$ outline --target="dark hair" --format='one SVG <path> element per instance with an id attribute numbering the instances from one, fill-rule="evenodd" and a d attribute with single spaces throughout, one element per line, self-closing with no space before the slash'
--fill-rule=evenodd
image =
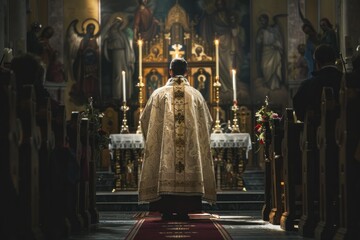
<path id="1" fill-rule="evenodd" d="M 187 63 L 185 59 L 183 58 L 174 58 L 171 62 L 169 67 L 173 72 L 174 75 L 183 75 L 187 70 Z"/>
<path id="2" fill-rule="evenodd" d="M 315 49 L 314 56 L 315 60 L 321 64 L 326 64 L 328 63 L 335 64 L 336 58 L 335 50 L 328 44 L 321 44 Z"/>
<path id="3" fill-rule="evenodd" d="M 328 18 L 323 18 L 319 20 L 321 21 L 320 22 L 324 21 L 329 28 L 333 28 L 333 26 L 329 20 Z"/>
<path id="4" fill-rule="evenodd" d="M 312 24 L 308 23 L 304 23 L 302 26 L 302 28 L 303 32 L 306 27 L 310 29 L 311 29 L 312 32 L 316 32 L 316 31 Z"/>

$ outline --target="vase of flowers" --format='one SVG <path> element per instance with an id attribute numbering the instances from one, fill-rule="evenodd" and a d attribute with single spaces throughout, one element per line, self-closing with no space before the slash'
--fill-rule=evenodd
<path id="1" fill-rule="evenodd" d="M 271 134 L 270 134 L 274 119 L 278 119 L 280 118 L 278 114 L 270 110 L 268 106 L 269 102 L 268 97 L 267 95 L 265 99 L 265 104 L 255 113 L 256 123 L 255 129 L 255 133 L 257 140 L 260 145 L 265 144 L 269 144 L 271 140 Z"/>

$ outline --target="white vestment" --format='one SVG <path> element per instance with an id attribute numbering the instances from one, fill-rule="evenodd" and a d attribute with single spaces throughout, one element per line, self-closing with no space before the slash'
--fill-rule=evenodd
<path id="1" fill-rule="evenodd" d="M 139 186 L 139 202 L 150 202 L 158 200 L 162 194 L 182 195 L 184 196 L 201 195 L 202 199 L 213 204 L 216 200 L 216 192 L 214 168 L 210 146 L 210 135 L 212 124 L 212 119 L 205 100 L 199 91 L 189 85 L 187 79 L 182 76 L 177 76 L 169 79 L 165 86 L 156 89 L 150 97 L 140 117 L 142 131 L 145 141 L 145 151 Z"/>

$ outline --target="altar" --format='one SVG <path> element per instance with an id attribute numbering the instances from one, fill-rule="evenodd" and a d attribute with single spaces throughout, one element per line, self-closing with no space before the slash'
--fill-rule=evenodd
<path id="1" fill-rule="evenodd" d="M 250 135 L 247 133 L 213 133 L 211 136 L 211 141 L 210 143 L 212 151 L 215 169 L 216 182 L 218 191 L 229 190 L 234 190 L 245 191 L 246 187 L 244 183 L 242 175 L 245 170 L 248 158 L 248 154 L 252 147 Z M 138 186 L 138 181 L 141 171 L 143 159 L 144 140 L 142 134 L 111 134 L 109 148 L 111 153 L 112 165 L 112 170 L 114 173 L 114 189 L 117 191 L 136 191 Z"/>

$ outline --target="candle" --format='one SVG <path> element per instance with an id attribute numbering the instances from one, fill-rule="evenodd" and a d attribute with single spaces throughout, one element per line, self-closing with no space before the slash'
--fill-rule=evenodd
<path id="1" fill-rule="evenodd" d="M 232 69 L 232 73 L 233 89 L 233 98 L 234 102 L 237 101 L 236 92 L 236 70 L 234 69 Z"/>
<path id="2" fill-rule="evenodd" d="M 219 77 L 219 40 L 217 39 L 215 40 L 216 54 L 216 76 Z"/>
<path id="3" fill-rule="evenodd" d="M 141 39 L 138 40 L 139 50 L 139 75 L 141 78 L 142 74 L 142 45 L 143 43 Z"/>
<path id="4" fill-rule="evenodd" d="M 126 87 L 125 80 L 126 82 L 125 75 L 125 71 L 122 71 L 122 80 L 123 94 L 123 102 L 126 102 Z"/>

